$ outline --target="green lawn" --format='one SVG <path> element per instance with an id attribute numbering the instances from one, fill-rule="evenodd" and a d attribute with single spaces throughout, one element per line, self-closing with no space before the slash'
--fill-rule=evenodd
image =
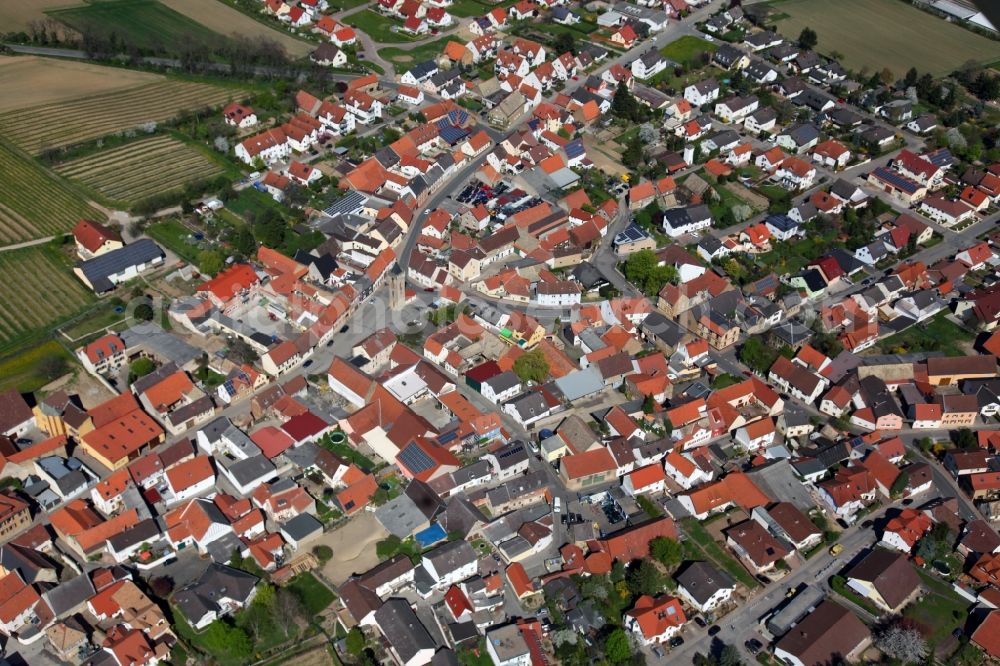
<path id="1" fill-rule="evenodd" d="M 287 586 L 299 599 L 310 615 L 315 616 L 319 614 L 329 606 L 336 598 L 335 594 L 331 591 L 311 573 L 305 572 L 295 577 Z"/>
<path id="2" fill-rule="evenodd" d="M 390 17 L 384 16 L 372 10 L 362 10 L 344 17 L 341 22 L 363 31 L 376 42 L 401 43 L 416 41 L 427 36 L 411 36 L 406 33 L 394 30 L 402 27 L 402 22 Z"/>
<path id="3" fill-rule="evenodd" d="M 149 225 L 146 229 L 146 234 L 176 254 L 190 263 L 196 264 L 199 250 L 197 243 L 192 236 L 192 231 L 175 218 L 171 218 Z"/>
<path id="4" fill-rule="evenodd" d="M 879 347 L 887 353 L 905 353 L 925 351 L 941 351 L 950 356 L 963 356 L 970 353 L 970 346 L 975 337 L 973 333 L 947 319 L 949 311 L 946 309 L 929 320 L 913 326 L 906 330 L 889 337 L 879 343 Z"/>
<path id="5" fill-rule="evenodd" d="M 332 13 L 346 10 L 363 6 L 364 5 L 369 4 L 369 0 L 330 0 L 328 3 L 329 7 L 328 11 Z"/>
<path id="6" fill-rule="evenodd" d="M 132 322 L 130 314 L 126 311 L 121 312 L 115 311 L 124 306 L 124 301 L 118 298 L 107 300 L 103 300 L 85 314 L 72 323 L 62 328 L 60 332 L 72 340 L 72 345 L 76 346 L 85 342 L 89 338 L 95 338 L 104 332 L 109 326 L 115 330 L 122 330 Z"/>
<path id="7" fill-rule="evenodd" d="M 684 518 L 682 522 L 683 529 L 689 538 L 687 543 L 692 548 L 700 552 L 706 559 L 711 560 L 717 565 L 725 569 L 728 573 L 745 586 L 750 589 L 758 587 L 759 583 L 738 561 L 726 553 L 723 549 L 711 536 L 704 527 L 702 523 L 693 518 Z"/>
<path id="8" fill-rule="evenodd" d="M 866 611 L 873 616 L 878 617 L 883 613 L 870 602 L 859 595 L 846 585 L 846 580 L 840 576 L 832 576 L 830 585 L 833 591 Z"/>
<path id="9" fill-rule="evenodd" d="M 190 40 L 208 45 L 216 45 L 227 38 L 155 0 L 101 0 L 86 5 L 47 12 L 50 16 L 81 32 L 92 31 L 107 37 L 113 35 L 143 49 L 160 50 L 166 52 L 173 52 L 186 41 Z"/>
<path id="10" fill-rule="evenodd" d="M 450 14 L 457 17 L 472 17 L 483 16 L 493 8 L 476 0 L 455 0 L 447 9 Z"/>
<path id="11" fill-rule="evenodd" d="M 954 647 L 955 640 L 950 633 L 965 624 L 969 603 L 957 595 L 950 586 L 931 574 L 919 571 L 924 586 L 928 592 L 924 597 L 904 610 L 903 615 L 920 623 L 929 631 L 928 640 L 929 644 L 950 653 Z"/>
<path id="12" fill-rule="evenodd" d="M 780 274 L 797 272 L 828 252 L 834 246 L 835 230 L 832 229 L 825 233 L 816 235 L 811 235 L 791 241 L 776 241 L 772 243 L 772 250 L 757 256 L 757 264 Z"/>
<path id="13" fill-rule="evenodd" d="M 207 388 L 211 390 L 216 388 L 226 380 L 225 376 L 212 370 L 206 366 L 198 369 L 193 375 L 200 381 L 204 382 Z"/>
<path id="14" fill-rule="evenodd" d="M 331 435 L 327 434 L 319 441 L 319 445 L 333 453 L 356 465 L 360 468 L 367 471 L 372 471 L 378 468 L 382 465 L 373 461 L 346 443 L 335 444 L 331 439 Z"/>
<path id="15" fill-rule="evenodd" d="M 724 214 L 736 206 L 749 205 L 749 203 L 736 195 L 731 191 L 722 185 L 715 184 L 712 189 L 718 194 L 719 198 L 709 203 L 709 207 L 716 222 L 724 226 L 729 225 Z M 714 178 L 702 172 L 701 176 L 710 182 L 714 182 Z"/>
<path id="16" fill-rule="evenodd" d="M 410 49 L 393 47 L 387 47 L 379 50 L 378 52 L 381 57 L 387 60 L 407 64 L 413 64 L 435 58 L 443 52 L 445 47 L 449 41 L 458 41 L 449 36 L 445 36 L 422 45 Z"/>
<path id="17" fill-rule="evenodd" d="M 717 49 L 717 45 L 700 38 L 690 35 L 685 35 L 667 45 L 660 49 L 660 53 L 674 62 L 682 64 L 700 64 L 700 55 L 705 52 L 712 53 Z"/>

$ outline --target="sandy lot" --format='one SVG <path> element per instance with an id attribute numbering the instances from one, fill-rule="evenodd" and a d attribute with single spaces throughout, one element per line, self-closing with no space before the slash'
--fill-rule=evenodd
<path id="1" fill-rule="evenodd" d="M 614 176 L 618 176 L 627 173 L 627 169 L 619 162 L 619 154 L 610 147 L 615 146 L 619 145 L 612 142 L 603 142 L 595 138 L 589 133 L 584 135 L 583 139 L 587 152 L 588 156 L 600 170 L 609 175 Z"/>
<path id="2" fill-rule="evenodd" d="M 325 535 L 317 542 L 329 546 L 333 551 L 333 558 L 324 566 L 322 574 L 337 586 L 349 578 L 351 574 L 365 572 L 379 563 L 376 553 L 376 543 L 386 538 L 389 534 L 376 519 L 373 512 L 362 511 L 345 526 Z"/>
<path id="3" fill-rule="evenodd" d="M 284 32 L 270 27 L 217 0 L 160 0 L 163 4 L 180 13 L 223 35 L 237 33 L 252 37 L 269 38 L 283 45 L 289 54 L 296 57 L 302 57 L 314 50 L 314 46 L 299 40 Z"/>
<path id="4" fill-rule="evenodd" d="M 31 0 L 27 2 L 19 0 L 0 0 L 0 26 L 2 26 L 2 32 L 15 32 L 27 29 L 31 21 L 45 19 L 45 11 L 50 10 L 70 8 L 83 4 L 83 0 Z"/>
<path id="5" fill-rule="evenodd" d="M 55 103 L 63 100 L 76 99 L 99 93 L 137 86 L 164 79 L 159 75 L 116 68 L 104 67 L 70 61 L 30 56 L 0 56 L 0 90 L 16 91 L 16 94 L 0 95 L 0 112 Z"/>

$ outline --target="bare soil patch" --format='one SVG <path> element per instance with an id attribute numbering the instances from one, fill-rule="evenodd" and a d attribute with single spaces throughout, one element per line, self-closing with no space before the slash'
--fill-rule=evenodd
<path id="1" fill-rule="evenodd" d="M 160 0 L 164 5 L 198 22 L 211 30 L 223 35 L 240 34 L 250 37 L 266 38 L 282 44 L 289 54 L 295 57 L 302 57 L 314 50 L 314 46 L 298 39 L 287 33 L 268 26 L 217 0 Z"/>
<path id="2" fill-rule="evenodd" d="M 343 527 L 323 535 L 317 543 L 329 546 L 334 552 L 332 559 L 326 563 L 322 571 L 323 575 L 337 586 L 345 581 L 354 573 L 364 573 L 379 563 L 376 551 L 376 544 L 387 537 L 388 533 L 376 519 L 374 513 L 361 511 Z"/>
<path id="3" fill-rule="evenodd" d="M 583 139 L 587 152 L 588 156 L 600 170 L 609 175 L 614 176 L 619 176 L 629 171 L 620 163 L 620 152 L 612 148 L 619 146 L 611 141 L 603 141 L 599 138 L 596 139 L 589 134 L 585 134 Z"/>
<path id="4" fill-rule="evenodd" d="M 49 10 L 62 9 L 76 7 L 83 4 L 83 0 L 31 0 L 26 2 L 19 0 L 3 0 L 0 4 L 0 24 L 5 32 L 27 31 L 32 21 L 44 20 L 46 16 L 45 12 Z"/>
<path id="5" fill-rule="evenodd" d="M 13 94 L 0 96 L 0 112 L 57 103 L 63 101 L 163 80 L 159 75 L 116 68 L 104 67 L 71 61 L 31 56 L 0 56 L 0 90 L 17 91 Z M 0 11 L 0 24 L 3 20 L 2 9 Z"/>

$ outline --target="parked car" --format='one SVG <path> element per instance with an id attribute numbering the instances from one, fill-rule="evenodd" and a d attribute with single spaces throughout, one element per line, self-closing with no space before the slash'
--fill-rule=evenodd
<path id="1" fill-rule="evenodd" d="M 349 331 L 349 325 L 345 325 L 343 326 L 342 326 L 339 332 L 341 333 L 345 333 Z"/>
<path id="2" fill-rule="evenodd" d="M 759 640 L 755 639 L 749 639 L 743 644 L 746 648 L 752 655 L 756 655 L 760 651 L 763 646 Z"/>
<path id="3" fill-rule="evenodd" d="M 834 544 L 829 550 L 830 555 L 834 556 L 838 556 L 843 550 L 843 544 Z"/>
<path id="4" fill-rule="evenodd" d="M 714 636 L 718 634 L 721 630 L 721 628 L 717 625 L 713 625 L 708 629 L 707 634 L 710 636 Z"/>
<path id="5" fill-rule="evenodd" d="M 694 621 L 700 628 L 704 628 L 708 625 L 707 624 L 704 619 L 700 616 L 695 616 Z"/>
<path id="6" fill-rule="evenodd" d="M 679 647 L 684 644 L 684 639 L 680 636 L 675 636 L 669 640 L 669 645 L 671 648 L 675 648 Z"/>

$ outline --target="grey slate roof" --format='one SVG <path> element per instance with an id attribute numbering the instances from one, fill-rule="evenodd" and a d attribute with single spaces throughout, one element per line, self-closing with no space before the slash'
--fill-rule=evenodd
<path id="1" fill-rule="evenodd" d="M 725 572 L 704 561 L 695 561 L 687 565 L 679 574 L 675 575 L 675 579 L 698 603 L 704 603 L 714 594 L 722 589 L 736 587 L 733 579 Z"/>
<path id="2" fill-rule="evenodd" d="M 389 599 L 374 614 L 375 622 L 382 632 L 390 645 L 404 663 L 408 662 L 422 650 L 433 650 L 437 647 L 431 636 L 407 601 L 403 599 Z"/>
<path id="3" fill-rule="evenodd" d="M 214 563 L 209 565 L 197 580 L 174 594 L 174 602 L 188 619 L 195 622 L 209 612 L 213 610 L 223 615 L 220 599 L 234 599 L 244 603 L 249 598 L 259 579 L 251 574 L 222 564 Z"/>
<path id="4" fill-rule="evenodd" d="M 79 575 L 41 594 L 54 614 L 58 618 L 73 612 L 97 593 L 88 575 Z"/>
<path id="5" fill-rule="evenodd" d="M 456 540 L 441 545 L 424 554 L 424 559 L 430 562 L 438 573 L 447 573 L 458 569 L 472 562 L 476 561 L 477 557 L 474 548 L 466 540 Z"/>
<path id="6" fill-rule="evenodd" d="M 281 526 L 281 531 L 297 542 L 322 532 L 324 527 L 321 522 L 311 515 L 307 513 L 302 513 L 288 521 Z"/>
<path id="7" fill-rule="evenodd" d="M 429 520 L 411 498 L 403 494 L 376 509 L 375 514 L 377 520 L 392 534 L 401 538 L 405 538 L 413 534 Z"/>
<path id="8" fill-rule="evenodd" d="M 512 371 L 508 371 L 499 374 L 483 382 L 484 385 L 489 385 L 495 394 L 500 394 L 516 386 L 519 386 L 521 382 L 519 377 Z"/>

